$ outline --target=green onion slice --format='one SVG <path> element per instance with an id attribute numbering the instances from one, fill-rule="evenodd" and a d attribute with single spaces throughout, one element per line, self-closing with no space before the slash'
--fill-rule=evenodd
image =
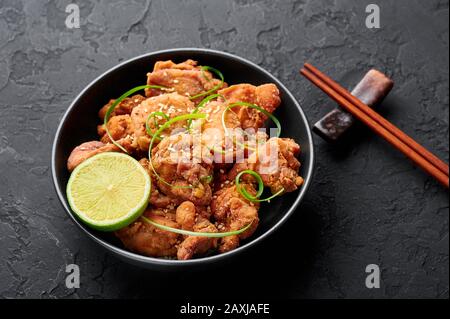
<path id="1" fill-rule="evenodd" d="M 236 235 L 238 235 L 246 231 L 253 223 L 253 221 L 251 222 L 246 226 L 240 229 L 235 231 L 211 233 L 205 232 L 199 232 L 189 231 L 181 229 L 171 227 L 157 223 L 148 218 L 144 217 L 146 216 L 141 216 L 142 219 L 146 222 L 150 224 L 163 230 L 172 232 L 183 235 L 192 236 L 203 237 L 218 238 Z"/>
<path id="2" fill-rule="evenodd" d="M 206 79 L 206 77 L 204 74 L 205 69 L 207 71 L 213 72 L 215 74 L 220 78 L 221 82 L 217 85 L 211 89 L 205 92 L 199 93 L 189 98 L 192 100 L 194 100 L 200 97 L 209 95 L 221 88 L 224 82 L 224 77 L 222 73 L 218 70 L 212 67 L 208 66 L 203 66 L 201 67 L 203 74 L 203 75 Z"/>
<path id="3" fill-rule="evenodd" d="M 159 130 L 160 126 L 158 122 L 156 120 L 156 116 L 158 116 L 163 117 L 166 121 L 170 120 L 170 117 L 166 114 L 163 112 L 155 111 L 157 112 L 152 112 L 148 117 L 145 123 L 146 129 L 147 134 L 151 137 L 153 137 L 153 134 L 148 124 L 150 119 L 153 118 L 155 127 Z M 161 141 L 161 137 L 157 136 L 156 138 Z"/>
<path id="4" fill-rule="evenodd" d="M 104 120 L 104 124 L 106 132 L 113 144 L 126 153 L 128 153 L 128 151 L 121 145 L 114 140 L 108 128 L 107 124 L 112 113 L 117 105 L 123 101 L 126 98 L 134 93 L 144 89 L 150 88 L 159 89 L 167 89 L 166 87 L 154 85 L 142 85 L 131 89 L 123 94 L 117 99 L 113 102 L 113 103 L 108 109 L 105 115 Z"/>
<path id="5" fill-rule="evenodd" d="M 154 133 L 150 142 L 149 149 L 149 154 L 148 152 L 150 166 L 155 176 L 162 182 L 167 185 L 171 187 L 178 188 L 193 188 L 193 186 L 192 185 L 186 186 L 179 186 L 173 185 L 170 183 L 164 180 L 156 171 L 153 165 L 151 157 L 151 154 L 154 142 L 157 137 L 160 138 L 160 134 L 165 130 L 170 127 L 173 123 L 190 119 L 195 119 L 206 118 L 206 114 L 200 113 L 196 113 L 198 114 L 186 114 L 175 117 L 166 122 L 158 128 L 158 130 Z"/>
<path id="6" fill-rule="evenodd" d="M 201 180 L 207 183 L 208 184 L 212 182 L 214 178 L 213 175 L 207 175 L 209 176 L 204 176 L 200 177 L 200 181 Z"/>
<path id="7" fill-rule="evenodd" d="M 259 198 L 262 194 L 264 189 L 264 185 L 261 176 L 256 172 L 252 170 L 246 170 L 242 171 L 237 175 L 235 179 L 235 183 L 237 187 L 237 189 L 241 194 L 243 197 L 252 202 L 260 202 L 269 201 L 277 196 L 278 196 L 284 192 L 284 188 L 281 189 L 281 190 L 269 197 L 264 199 L 259 199 Z M 242 175 L 245 175 L 243 174 L 248 174 L 254 177 L 255 178 L 258 185 L 258 189 L 256 195 L 254 196 L 248 193 L 246 189 L 242 186 L 240 180 Z"/>

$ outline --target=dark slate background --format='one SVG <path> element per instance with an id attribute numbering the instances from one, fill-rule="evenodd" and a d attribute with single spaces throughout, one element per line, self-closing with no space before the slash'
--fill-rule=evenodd
<path id="1" fill-rule="evenodd" d="M 317 168 L 314 180 L 306 199 L 293 217 L 270 239 L 234 264 L 194 273 L 160 273 L 139 269 L 121 262 L 104 251 L 77 229 L 59 204 L 51 180 L 50 159 L 51 145 L 58 122 L 73 98 L 94 78 L 119 62 L 150 51 L 179 47 L 206 47 L 234 53 L 257 63 L 275 74 L 297 96 L 312 124 L 334 106 L 328 98 L 299 75 L 298 70 L 305 61 L 312 62 L 345 85 L 353 86 L 371 66 L 385 71 L 395 79 L 396 87 L 380 109 L 384 115 L 448 162 L 449 152 L 449 53 L 448 32 L 449 6 L 446 0 L 358 1 L 341 0 L 257 1 L 75 1 L 81 7 L 81 29 L 69 30 L 64 26 L 66 1 L 50 1 L 0 0 L 0 297 L 37 298 L 195 297 L 348 298 L 449 297 L 448 192 L 418 169 L 385 142 L 362 127 L 354 135 L 339 145 L 331 146 L 316 137 Z M 365 6 L 373 1 L 381 6 L 381 30 L 370 30 L 365 27 Z M 369 290 L 365 286 L 365 266 L 372 263 L 378 264 L 382 272 L 381 288 Z M 65 287 L 65 265 L 77 263 L 81 270 L 81 289 L 70 290 Z"/>

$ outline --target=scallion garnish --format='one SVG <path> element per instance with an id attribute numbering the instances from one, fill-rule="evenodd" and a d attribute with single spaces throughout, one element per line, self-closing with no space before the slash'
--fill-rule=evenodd
<path id="1" fill-rule="evenodd" d="M 154 226 L 163 230 L 172 232 L 183 235 L 190 236 L 204 237 L 217 238 L 225 237 L 229 236 L 238 235 L 246 231 L 253 223 L 253 221 L 251 222 L 246 226 L 240 229 L 235 231 L 210 233 L 206 232 L 197 232 L 184 230 L 160 224 L 155 222 L 150 219 L 145 217 L 146 216 L 141 216 L 142 219 L 146 222 Z"/>
<path id="2" fill-rule="evenodd" d="M 190 119 L 195 119 L 206 118 L 206 114 L 200 113 L 196 113 L 198 114 L 186 114 L 175 117 L 166 122 L 158 128 L 158 130 L 154 133 L 150 142 L 149 149 L 149 160 L 150 166 L 155 176 L 162 182 L 167 185 L 171 187 L 178 188 L 193 188 L 193 186 L 192 185 L 186 186 L 181 186 L 173 185 L 170 183 L 164 180 L 156 171 L 153 165 L 151 157 L 151 154 L 154 142 L 157 137 L 159 138 L 161 133 L 172 125 L 173 123 Z"/>
<path id="3" fill-rule="evenodd" d="M 211 175 L 207 175 L 209 176 L 204 176 L 200 177 L 200 180 L 203 181 L 208 184 L 212 182 L 213 180 L 213 176 Z"/>
<path id="4" fill-rule="evenodd" d="M 259 199 L 259 198 L 262 194 L 264 189 L 264 185 L 261 176 L 256 172 L 252 170 L 244 170 L 239 173 L 235 178 L 235 182 L 237 189 L 241 194 L 244 197 L 248 200 L 252 202 L 260 202 L 269 201 L 275 197 L 283 193 L 284 192 L 284 188 L 281 189 L 281 190 L 269 197 L 264 199 Z M 245 175 L 243 174 L 248 174 L 255 178 L 258 185 L 258 189 L 256 195 L 252 196 L 254 195 L 249 194 L 247 190 L 241 184 L 240 180 L 242 175 Z"/>
<path id="5" fill-rule="evenodd" d="M 123 94 L 111 104 L 106 113 L 104 119 L 104 124 L 106 133 L 110 139 L 112 143 L 126 153 L 128 153 L 128 151 L 121 145 L 115 141 L 111 135 L 109 130 L 107 124 L 112 113 L 117 105 L 123 101 L 126 98 L 134 93 L 144 89 L 150 88 L 159 89 L 167 89 L 166 87 L 154 85 L 142 85 L 131 89 Z"/>
<path id="6" fill-rule="evenodd" d="M 160 127 L 160 126 L 156 119 L 156 115 L 157 116 L 163 117 L 167 122 L 170 118 L 168 115 L 163 112 L 155 111 L 157 112 L 152 112 L 148 117 L 145 123 L 146 129 L 147 134 L 152 137 L 153 137 L 153 133 L 152 133 L 148 123 L 149 123 L 149 121 L 152 117 L 154 120 L 154 125 L 158 130 Z M 159 140 L 161 140 L 161 137 L 157 136 L 159 137 L 155 137 Z"/>
<path id="7" fill-rule="evenodd" d="M 208 66 L 203 66 L 201 67 L 203 74 L 203 76 L 206 78 L 205 74 L 204 76 L 204 71 L 210 71 L 214 73 L 220 78 L 221 82 L 217 85 L 211 89 L 205 92 L 199 93 L 189 98 L 192 100 L 194 100 L 200 97 L 209 95 L 221 88 L 224 82 L 224 77 L 222 73 L 218 70 L 212 67 Z"/>

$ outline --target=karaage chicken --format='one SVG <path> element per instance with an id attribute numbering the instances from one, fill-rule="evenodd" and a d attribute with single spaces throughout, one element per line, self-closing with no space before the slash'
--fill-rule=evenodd
<path id="1" fill-rule="evenodd" d="M 188 60 L 183 62 L 161 61 L 155 63 L 153 71 L 147 74 L 147 88 L 144 96 L 137 94 L 119 101 L 113 106 L 115 100 L 111 100 L 99 110 L 99 117 L 103 121 L 110 110 L 105 122 L 98 126 L 99 141 L 86 142 L 74 148 L 67 161 L 67 167 L 70 172 L 86 159 L 103 152 L 126 152 L 138 160 L 150 177 L 151 187 L 147 209 L 140 217 L 115 233 L 126 249 L 147 256 L 185 260 L 215 253 L 229 252 L 253 235 L 259 224 L 258 210 L 269 199 L 261 199 L 263 186 L 268 187 L 275 196 L 294 191 L 302 185 L 304 179 L 299 175 L 300 163 L 298 159 L 300 147 L 293 139 L 269 136 L 268 132 L 261 131 L 269 115 L 279 107 L 281 102 L 280 93 L 276 85 L 270 83 L 257 86 L 245 83 L 228 86 L 220 72 L 215 69 L 198 65 L 196 61 Z"/>

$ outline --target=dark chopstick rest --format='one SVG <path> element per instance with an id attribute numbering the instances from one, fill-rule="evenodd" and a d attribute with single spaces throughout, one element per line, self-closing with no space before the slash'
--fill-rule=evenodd
<path id="1" fill-rule="evenodd" d="M 449 166 L 397 127 L 349 92 L 332 79 L 310 64 L 306 62 L 299 72 L 329 96 L 342 107 L 360 121 L 366 125 L 377 134 L 388 142 L 416 164 L 446 187 L 449 188 Z"/>
<path id="2" fill-rule="evenodd" d="M 350 93 L 366 104 L 371 107 L 378 105 L 389 93 L 393 87 L 394 83 L 391 79 L 381 72 L 372 68 Z M 351 114 L 338 107 L 327 114 L 313 126 L 313 131 L 327 141 L 332 142 L 336 141 L 346 132 L 352 127 L 356 120 Z"/>

